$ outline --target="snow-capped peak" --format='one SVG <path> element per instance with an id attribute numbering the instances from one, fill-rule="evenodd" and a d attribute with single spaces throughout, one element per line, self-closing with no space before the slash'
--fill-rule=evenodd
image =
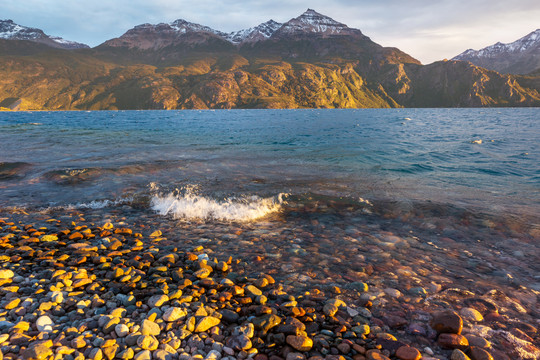
<path id="1" fill-rule="evenodd" d="M 11 20 L 0 20 L 0 38 L 12 40 L 34 40 L 46 37 L 46 36 L 42 30 L 23 26 L 16 24 Z"/>
<path id="2" fill-rule="evenodd" d="M 181 19 L 176 20 L 170 23 L 148 24 L 137 25 L 118 38 L 109 40 L 104 43 L 108 46 L 124 46 L 145 49 L 157 49 L 184 41 L 205 41 L 204 36 L 197 40 L 190 36 L 184 37 L 185 34 L 204 33 L 216 36 L 235 45 L 258 42 L 277 37 L 285 37 L 306 34 L 318 34 L 323 36 L 332 35 L 362 35 L 360 30 L 350 28 L 346 25 L 338 22 L 311 9 L 309 9 L 301 15 L 283 24 L 270 20 L 252 28 L 227 33 Z"/>
<path id="3" fill-rule="evenodd" d="M 540 29 L 537 29 L 529 34 L 511 43 L 506 44 L 498 42 L 493 45 L 484 48 L 477 51 L 478 50 L 469 49 L 453 58 L 453 60 L 468 60 L 472 57 L 481 58 L 489 58 L 496 57 L 504 53 L 520 53 L 528 51 L 530 49 L 540 47 Z"/>
<path id="4" fill-rule="evenodd" d="M 200 24 L 192 23 L 182 19 L 178 19 L 168 25 L 177 32 L 182 34 L 188 32 L 206 32 L 215 34 L 221 36 L 225 36 L 226 34 L 222 32 Z"/>
<path id="5" fill-rule="evenodd" d="M 286 23 L 278 30 L 281 35 L 293 35 L 305 33 L 317 33 L 325 35 L 340 35 L 359 34 L 361 31 L 350 28 L 346 25 L 338 22 L 327 16 L 321 14 L 312 9 L 309 9 L 296 18 L 292 19 Z"/>
<path id="6" fill-rule="evenodd" d="M 267 39 L 273 35 L 275 31 L 279 29 L 283 24 L 277 22 L 273 20 L 270 20 L 255 27 L 229 33 L 224 38 L 234 44 L 238 44 L 246 42 L 254 42 Z"/>
<path id="7" fill-rule="evenodd" d="M 88 48 L 87 45 L 64 39 L 60 37 L 48 36 L 41 29 L 27 27 L 19 25 L 10 20 L 0 20 L 0 38 L 10 40 L 25 40 L 43 43 L 53 47 L 69 49 L 82 48 Z"/>

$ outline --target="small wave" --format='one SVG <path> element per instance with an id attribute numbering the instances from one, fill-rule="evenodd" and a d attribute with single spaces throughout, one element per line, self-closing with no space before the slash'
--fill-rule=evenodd
<path id="1" fill-rule="evenodd" d="M 78 203 L 73 205 L 69 205 L 65 208 L 78 209 L 99 209 L 117 206 L 118 205 L 122 205 L 130 203 L 133 200 L 129 199 L 119 199 L 117 200 L 95 200 L 85 203 Z"/>
<path id="2" fill-rule="evenodd" d="M 106 199 L 100 200 L 93 200 L 86 202 L 73 203 L 69 204 L 61 205 L 53 205 L 43 208 L 38 209 L 38 211 L 45 213 L 52 211 L 72 210 L 89 209 L 95 210 L 113 207 L 121 205 L 131 205 L 134 200 L 132 197 L 126 197 L 113 200 Z"/>
<path id="3" fill-rule="evenodd" d="M 219 201 L 206 196 L 198 195 L 189 190 L 181 194 L 173 192 L 166 195 L 156 195 L 152 198 L 151 203 L 152 209 L 161 215 L 171 215 L 177 219 L 191 219 L 235 221 L 246 222 L 252 221 L 278 211 L 284 203 L 285 194 L 279 194 L 278 196 L 267 198 L 261 198 L 257 196 L 253 196 L 238 198 L 232 197 Z"/>

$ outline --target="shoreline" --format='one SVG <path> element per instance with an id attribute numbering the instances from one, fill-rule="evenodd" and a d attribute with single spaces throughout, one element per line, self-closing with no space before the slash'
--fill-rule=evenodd
<path id="1" fill-rule="evenodd" d="M 475 260 L 479 248 L 444 237 L 434 238 L 413 228 L 403 230 L 408 236 L 391 231 L 391 226 L 358 219 L 358 229 L 325 228 L 324 220 L 329 214 L 317 213 L 317 209 L 305 210 L 305 217 L 248 224 L 189 222 L 173 222 L 153 216 L 114 210 L 109 212 L 66 210 L 50 214 L 2 214 L 0 218 L 2 255 L 1 260 L 0 347 L 5 358 L 70 358 L 202 359 L 237 358 L 274 359 L 420 359 L 466 359 L 465 354 L 472 359 L 534 359 L 538 354 L 538 292 L 506 278 L 500 285 L 493 282 L 491 258 L 469 263 L 473 272 L 466 268 L 456 275 L 455 268 L 463 261 Z M 448 259 L 410 258 L 431 253 Z"/>

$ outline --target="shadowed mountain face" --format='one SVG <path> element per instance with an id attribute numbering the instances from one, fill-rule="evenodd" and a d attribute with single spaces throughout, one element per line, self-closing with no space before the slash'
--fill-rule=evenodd
<path id="1" fill-rule="evenodd" d="M 452 60 L 458 60 L 469 61 L 478 66 L 480 66 L 503 73 L 516 74 L 528 74 L 536 71 L 540 69 L 540 29 L 537 30 L 511 43 L 507 44 L 497 43 L 477 51 L 472 49 L 467 50 Z"/>
<path id="2" fill-rule="evenodd" d="M 539 78 L 503 75 L 477 67 L 467 62 L 454 61 L 440 62 L 425 66 L 409 55 L 395 48 L 385 48 L 373 42 L 359 30 L 351 28 L 312 10 L 281 25 L 271 20 L 253 28 L 230 33 L 226 33 L 180 19 L 168 24 L 139 25 L 118 38 L 112 39 L 93 49 L 63 50 L 21 40 L 0 40 L 0 99 L 22 99 L 20 109 L 159 109 L 254 108 L 307 108 L 421 107 L 486 106 L 540 106 Z"/>

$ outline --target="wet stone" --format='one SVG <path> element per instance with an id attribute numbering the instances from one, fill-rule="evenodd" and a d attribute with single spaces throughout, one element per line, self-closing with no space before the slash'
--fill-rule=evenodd
<path id="1" fill-rule="evenodd" d="M 278 316 L 274 314 L 268 314 L 270 315 L 266 315 L 253 319 L 252 322 L 256 328 L 261 330 L 265 333 L 269 331 L 271 329 L 280 324 L 282 320 L 281 317 Z"/>
<path id="2" fill-rule="evenodd" d="M 453 311 L 442 311 L 444 312 L 439 312 L 434 315 L 430 323 L 430 326 L 439 333 L 444 333 L 461 334 L 463 327 L 463 321 L 461 317 L 457 313 Z"/>
<path id="3" fill-rule="evenodd" d="M 142 335 L 159 335 L 161 331 L 160 326 L 156 323 L 152 321 L 144 319 L 141 323 L 141 327 L 140 332 L 141 330 Z"/>
<path id="4" fill-rule="evenodd" d="M 148 350 L 144 350 L 139 352 L 132 358 L 135 360 L 152 360 L 152 353 Z"/>
<path id="5" fill-rule="evenodd" d="M 275 332 L 283 333 L 287 335 L 296 335 L 305 330 L 305 326 L 302 322 L 295 318 L 288 317 L 275 329 Z"/>
<path id="6" fill-rule="evenodd" d="M 211 273 L 212 272 L 211 268 L 205 267 L 198 270 L 194 273 L 195 276 L 200 279 L 204 279 L 208 277 Z"/>
<path id="7" fill-rule="evenodd" d="M 337 348 L 341 353 L 345 354 L 348 354 L 351 350 L 351 346 L 347 343 L 345 342 L 341 342 L 338 346 L 337 344 Z"/>
<path id="8" fill-rule="evenodd" d="M 232 336 L 227 340 L 226 345 L 231 348 L 238 351 L 243 350 L 247 350 L 251 348 L 252 347 L 252 343 L 249 337 L 245 335 L 235 335 L 237 336 Z"/>
<path id="9" fill-rule="evenodd" d="M 137 344 L 141 349 L 146 350 L 154 350 L 158 348 L 159 344 L 158 340 L 153 336 L 149 335 L 140 335 L 137 339 Z"/>
<path id="10" fill-rule="evenodd" d="M 333 304 L 325 304 L 323 310 L 324 314 L 330 317 L 332 317 L 337 313 L 338 309 L 338 307 Z"/>
<path id="11" fill-rule="evenodd" d="M 71 340 L 70 345 L 72 348 L 79 349 L 85 347 L 87 344 L 84 338 L 85 337 L 81 335 Z"/>
<path id="12" fill-rule="evenodd" d="M 248 337 L 248 338 L 252 338 L 254 335 L 254 326 L 252 323 L 248 323 L 248 324 L 242 326 L 238 326 L 234 328 L 232 335 L 236 336 L 239 335 L 244 335 Z"/>
<path id="13" fill-rule="evenodd" d="M 131 359 L 134 357 L 135 353 L 133 349 L 132 348 L 128 348 L 118 353 L 116 356 L 118 359 L 127 360 Z"/>
<path id="14" fill-rule="evenodd" d="M 464 336 L 456 334 L 447 333 L 443 333 L 439 335 L 437 342 L 441 347 L 449 349 L 466 349 L 469 345 L 468 341 Z"/>
<path id="15" fill-rule="evenodd" d="M 220 351 L 215 350 L 211 350 L 204 359 L 205 360 L 220 360 L 222 356 Z"/>
<path id="16" fill-rule="evenodd" d="M 472 345 L 469 349 L 468 353 L 472 360 L 492 360 L 494 359 L 492 355 L 487 351 L 486 350 L 479 347 L 473 346 Z"/>
<path id="17" fill-rule="evenodd" d="M 394 315 L 389 315 L 391 314 L 384 316 L 384 322 L 391 328 L 398 328 L 403 326 L 407 324 L 407 320 L 404 318 L 400 316 Z"/>
<path id="18" fill-rule="evenodd" d="M 479 347 L 486 349 L 490 348 L 491 347 L 491 343 L 487 340 L 482 337 L 473 335 L 471 334 L 467 334 L 466 337 L 469 343 L 469 345 Z"/>
<path id="19" fill-rule="evenodd" d="M 25 360 L 41 360 L 46 359 L 53 354 L 53 352 L 49 347 L 42 345 L 36 345 L 30 347 L 22 352 L 21 357 Z"/>
<path id="20" fill-rule="evenodd" d="M 49 332 L 53 330 L 54 323 L 53 322 L 50 318 L 50 317 L 45 315 L 40 317 L 39 317 L 36 322 L 36 327 L 38 331 L 43 332 Z"/>
<path id="21" fill-rule="evenodd" d="M 398 359 L 403 360 L 420 360 L 422 357 L 420 351 L 413 347 L 407 346 L 400 346 L 402 347 L 398 348 L 395 355 Z"/>
<path id="22" fill-rule="evenodd" d="M 103 357 L 103 353 L 101 349 L 99 348 L 95 348 L 91 350 L 89 355 L 88 356 L 89 359 L 94 360 L 101 360 Z"/>
<path id="23" fill-rule="evenodd" d="M 483 321 L 483 317 L 481 313 L 475 309 L 465 307 L 460 310 L 460 315 L 465 319 L 472 322 L 479 322 Z"/>
<path id="24" fill-rule="evenodd" d="M 302 335 L 289 335 L 286 337 L 286 341 L 290 346 L 299 351 L 309 351 L 313 347 L 313 343 L 312 339 L 306 336 Z"/>
<path id="25" fill-rule="evenodd" d="M 460 350 L 459 349 L 455 349 L 452 353 L 450 359 L 453 360 L 471 360 L 467 355 Z"/>
<path id="26" fill-rule="evenodd" d="M 164 312 L 162 317 L 165 321 L 169 322 L 173 322 L 180 319 L 184 318 L 187 316 L 187 312 L 183 309 L 176 307 L 172 307 L 170 308 L 169 308 Z"/>
<path id="27" fill-rule="evenodd" d="M 252 285 L 249 285 L 245 287 L 245 292 L 249 295 L 258 296 L 262 295 L 262 291 L 256 287 Z"/>
<path id="28" fill-rule="evenodd" d="M 103 326 L 103 332 L 106 334 L 108 334 L 114 331 L 116 326 L 120 323 L 120 319 L 117 317 L 113 317 L 107 320 Z"/>
<path id="29" fill-rule="evenodd" d="M 118 337 L 124 337 L 128 335 L 129 333 L 129 329 L 127 325 L 123 324 L 119 324 L 115 326 L 115 333 L 116 333 Z"/>
<path id="30" fill-rule="evenodd" d="M 358 335 L 367 335 L 370 333 L 370 329 L 369 325 L 360 325 L 352 328 L 351 330 Z"/>
<path id="31" fill-rule="evenodd" d="M 291 353 L 288 353 L 285 359 L 286 360 L 306 360 L 306 357 L 301 353 L 293 352 L 289 352 Z"/>
<path id="32" fill-rule="evenodd" d="M 389 360 L 391 359 L 381 353 L 377 350 L 370 350 L 366 352 L 366 360 Z"/>
<path id="33" fill-rule="evenodd" d="M 114 345 L 103 347 L 102 350 L 103 355 L 106 359 L 110 360 L 114 359 L 118 351 L 119 347 L 119 345 L 115 344 Z"/>
<path id="34" fill-rule="evenodd" d="M 162 305 L 169 301 L 169 297 L 166 295 L 155 295 L 149 298 L 147 303 L 150 308 L 163 306 Z"/>
<path id="35" fill-rule="evenodd" d="M 174 358 L 173 354 L 170 353 L 164 350 L 158 349 L 153 352 L 152 357 L 155 360 L 173 360 Z"/>
<path id="36" fill-rule="evenodd" d="M 199 320 L 199 321 L 196 325 L 194 331 L 195 332 L 203 332 L 209 329 L 214 326 L 218 325 L 220 323 L 220 319 L 211 316 L 207 316 Z"/>
<path id="37" fill-rule="evenodd" d="M 219 310 L 223 320 L 224 321 L 228 323 L 235 323 L 239 318 L 239 314 L 233 311 L 227 309 Z"/>
<path id="38" fill-rule="evenodd" d="M 5 304 L 4 307 L 6 310 L 10 310 L 15 308 L 20 304 L 21 300 L 19 298 L 16 298 L 12 299 Z"/>

